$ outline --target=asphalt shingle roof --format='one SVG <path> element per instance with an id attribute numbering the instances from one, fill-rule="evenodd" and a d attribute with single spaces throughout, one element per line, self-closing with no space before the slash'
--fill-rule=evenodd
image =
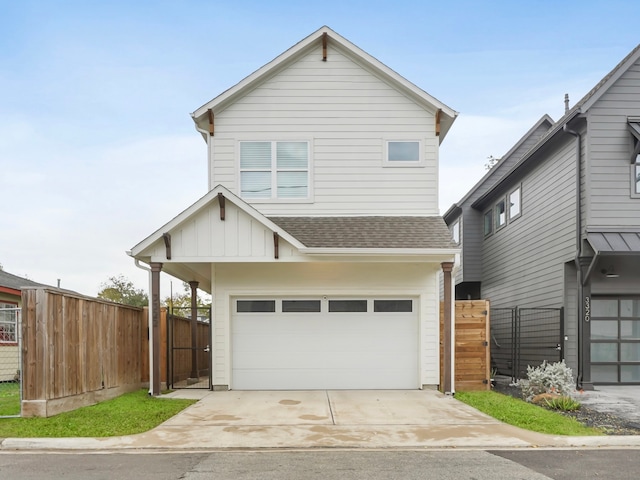
<path id="1" fill-rule="evenodd" d="M 307 248 L 359 248 L 422 249 L 455 248 L 450 232 L 442 218 L 438 216 L 428 217 L 398 217 L 378 216 L 366 217 L 269 217 L 270 220 L 304 244 Z"/>
<path id="2" fill-rule="evenodd" d="M 0 270 L 0 286 L 11 288 L 17 290 L 21 290 L 22 287 L 30 287 L 32 286 L 37 287 L 46 285 L 29 280 L 9 273 L 2 270 Z"/>

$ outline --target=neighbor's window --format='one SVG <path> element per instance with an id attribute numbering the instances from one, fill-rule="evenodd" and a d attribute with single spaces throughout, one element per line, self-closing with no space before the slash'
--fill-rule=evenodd
<path id="1" fill-rule="evenodd" d="M 506 201 L 503 199 L 498 202 L 495 206 L 495 221 L 496 229 L 503 227 L 506 223 Z"/>
<path id="2" fill-rule="evenodd" d="M 386 149 L 385 164 L 395 166 L 413 166 L 421 163 L 420 141 L 388 141 L 386 144 Z"/>
<path id="3" fill-rule="evenodd" d="M 455 243 L 458 244 L 460 243 L 460 220 L 456 220 L 452 225 L 451 228 L 452 238 Z"/>
<path id="4" fill-rule="evenodd" d="M 20 311 L 16 304 L 4 303 L 0 302 L 0 344 L 5 343 L 17 343 L 17 327 L 19 311 Z"/>
<path id="5" fill-rule="evenodd" d="M 489 235 L 492 233 L 493 229 L 493 212 L 494 211 L 490 210 L 486 212 L 485 213 L 483 219 L 483 226 L 484 224 L 483 231 L 485 236 Z"/>
<path id="6" fill-rule="evenodd" d="M 509 200 L 509 220 L 512 220 L 520 216 L 521 212 L 521 189 L 522 188 L 518 187 L 510 193 L 508 198 Z"/>
<path id="7" fill-rule="evenodd" d="M 242 141 L 240 145 L 240 182 L 241 197 L 248 199 L 303 199 L 309 197 L 309 142 L 252 141 L 248 142 Z"/>
<path id="8" fill-rule="evenodd" d="M 640 155 L 638 155 L 635 162 L 632 166 L 632 173 L 633 177 L 632 182 L 635 195 L 640 195 Z"/>

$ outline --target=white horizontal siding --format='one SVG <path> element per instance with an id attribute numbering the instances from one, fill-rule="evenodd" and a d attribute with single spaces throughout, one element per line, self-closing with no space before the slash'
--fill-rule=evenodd
<path id="1" fill-rule="evenodd" d="M 332 47 L 327 62 L 321 62 L 321 52 L 319 48 L 295 62 L 215 116 L 215 135 L 212 139 L 212 162 L 210 189 L 220 183 L 238 195 L 237 150 L 239 140 L 308 140 L 312 148 L 311 161 L 313 188 L 312 202 L 304 203 L 256 203 L 256 207 L 265 215 L 406 214 L 438 215 L 438 139 L 435 135 L 435 112 L 428 111 L 359 65 L 338 49 Z M 418 167 L 382 167 L 386 140 L 420 140 L 427 165 Z"/>

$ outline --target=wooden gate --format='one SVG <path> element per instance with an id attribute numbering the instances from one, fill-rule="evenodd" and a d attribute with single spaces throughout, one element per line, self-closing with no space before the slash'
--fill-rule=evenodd
<path id="1" fill-rule="evenodd" d="M 490 359 L 489 334 L 490 324 L 488 300 L 467 300 L 463 301 L 455 301 L 455 346 L 454 391 L 485 390 L 490 390 Z M 440 354 L 442 359 L 444 354 L 443 336 L 444 328 L 443 304 L 441 302 L 440 315 Z M 443 362 L 440 361 L 440 386 L 444 381 Z"/>

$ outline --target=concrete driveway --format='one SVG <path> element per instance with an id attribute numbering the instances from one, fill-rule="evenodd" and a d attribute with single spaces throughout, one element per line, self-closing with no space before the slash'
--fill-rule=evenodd
<path id="1" fill-rule="evenodd" d="M 1 449 L 99 449 L 103 451 L 126 449 L 182 449 L 186 450 L 302 448 L 480 448 L 640 446 L 640 437 L 560 437 L 534 433 L 504 424 L 466 405 L 452 397 L 431 390 L 393 391 L 239 391 L 213 392 L 202 390 L 179 390 L 165 397 L 196 398 L 198 402 L 149 432 L 130 436 L 102 438 L 6 439 L 0 443 Z"/>

